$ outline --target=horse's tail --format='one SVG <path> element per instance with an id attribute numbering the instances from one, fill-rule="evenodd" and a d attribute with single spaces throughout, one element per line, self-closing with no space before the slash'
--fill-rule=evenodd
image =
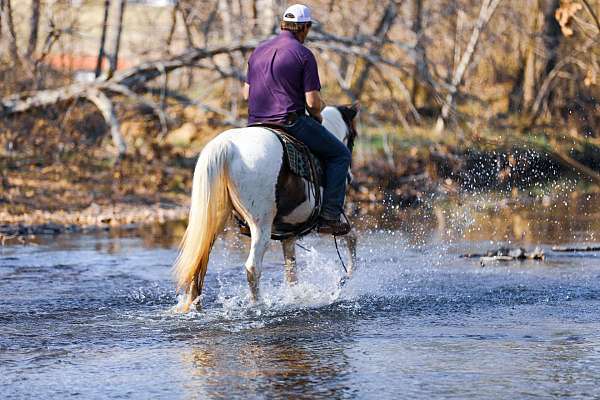
<path id="1" fill-rule="evenodd" d="M 198 296 L 201 293 L 209 259 L 209 254 L 216 237 L 222 230 L 227 218 L 231 213 L 232 207 L 227 188 L 228 179 L 228 172 L 227 168 L 231 157 L 232 150 L 230 142 L 217 139 L 209 143 L 201 152 L 194 171 L 190 211 L 188 225 L 180 246 L 180 252 L 173 267 L 173 273 L 176 280 L 178 289 L 188 290 L 189 286 L 198 275 Z"/>

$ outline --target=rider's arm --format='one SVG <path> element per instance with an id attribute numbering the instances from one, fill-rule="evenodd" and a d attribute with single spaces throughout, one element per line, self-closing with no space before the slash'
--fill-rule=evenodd
<path id="1" fill-rule="evenodd" d="M 244 100 L 248 100 L 249 96 L 250 86 L 247 82 L 244 83 L 243 92 L 243 96 Z"/>
<path id="2" fill-rule="evenodd" d="M 310 91 L 305 93 L 306 103 L 309 114 L 314 118 L 321 123 L 322 121 L 321 108 L 322 110 L 322 101 L 320 96 L 320 92 L 317 90 L 313 90 L 315 91 Z"/>

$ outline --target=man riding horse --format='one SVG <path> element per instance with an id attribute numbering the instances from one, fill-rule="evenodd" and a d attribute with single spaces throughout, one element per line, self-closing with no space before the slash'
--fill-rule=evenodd
<path id="1" fill-rule="evenodd" d="M 262 126 L 230 129 L 216 136 L 201 151 L 194 171 L 188 224 L 173 271 L 179 288 L 185 292 L 176 309 L 181 312 L 186 312 L 199 303 L 212 247 L 233 212 L 246 224 L 250 234 L 250 250 L 244 265 L 252 301 L 259 301 L 259 286 L 264 256 L 272 237 L 280 232 L 293 234 L 280 238 L 285 260 L 286 279 L 291 286 L 296 282 L 295 242 L 300 233 L 284 230 L 290 227 L 313 227 L 316 214 L 319 210 L 319 232 L 343 236 L 350 231 L 350 223 L 341 221 L 347 175 L 354 143 L 356 137 L 355 118 L 358 112 L 358 105 L 321 108 L 320 87 L 316 61 L 312 53 L 302 45 L 311 27 L 310 9 L 299 4 L 289 8 L 283 17 L 281 34 L 259 46 L 250 57 L 245 95 L 249 99 L 250 123 L 263 122 Z M 317 168 L 309 167 L 312 179 L 302 175 L 296 166 L 310 164 L 296 145 L 288 141 L 301 142 L 323 161 L 325 180 L 323 207 L 319 208 L 319 193 L 314 186 Z M 356 255 L 355 237 L 351 234 L 344 237 L 351 255 L 347 276 L 351 275 Z M 282 125 L 288 133 L 286 138 L 270 129 L 272 124 Z M 295 154 L 303 162 L 291 162 L 290 154 Z"/>
<path id="2" fill-rule="evenodd" d="M 349 222 L 341 220 L 345 195 L 347 174 L 351 159 L 351 154 L 348 148 L 321 124 L 322 120 L 321 111 L 323 103 L 320 96 L 321 87 L 316 59 L 310 50 L 303 45 L 312 25 L 310 8 L 296 3 L 286 10 L 280 23 L 281 33 L 274 38 L 264 42 L 257 47 L 249 59 L 246 83 L 244 87 L 244 97 L 248 100 L 250 124 L 261 122 L 275 123 L 283 125 L 286 131 L 305 144 L 323 163 L 325 177 L 324 181 L 323 204 L 319 220 L 318 232 L 339 235 L 347 234 L 351 228 Z"/>

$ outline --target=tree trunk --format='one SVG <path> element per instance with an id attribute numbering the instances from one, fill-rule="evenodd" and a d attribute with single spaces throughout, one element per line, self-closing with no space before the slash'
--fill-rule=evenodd
<path id="1" fill-rule="evenodd" d="M 3 27 L 2 20 L 4 9 L 4 0 L 0 0 L 0 40 L 2 39 L 3 33 Z M 1 42 L 0 45 L 1 47 Z"/>
<path id="2" fill-rule="evenodd" d="M 523 111 L 529 111 L 534 101 L 536 93 L 536 66 L 537 62 L 535 40 L 531 40 L 528 46 L 523 74 L 521 107 Z"/>
<path id="3" fill-rule="evenodd" d="M 191 23 L 190 18 L 190 14 L 189 5 L 185 3 L 179 3 L 179 10 L 185 31 L 186 31 L 186 41 L 189 48 L 195 47 L 192 31 L 190 25 Z M 207 47 L 208 43 L 207 33 L 204 36 L 204 46 Z M 210 20 L 205 24 L 205 29 L 209 30 Z"/>
<path id="4" fill-rule="evenodd" d="M 257 35 L 259 31 L 259 20 L 258 15 L 257 0 L 252 0 L 251 6 L 252 18 L 252 33 L 253 35 Z"/>
<path id="5" fill-rule="evenodd" d="M 527 46 L 523 65 L 512 92 L 512 97 L 510 103 L 510 111 L 517 112 L 527 115 L 531 113 L 542 84 L 557 64 L 558 58 L 558 50 L 562 34 L 558 23 L 555 17 L 555 12 L 560 6 L 560 0 L 536 0 L 534 7 L 534 17 L 531 32 L 531 38 Z M 546 96 L 547 101 L 551 100 L 552 92 Z M 528 120 L 535 116 L 528 116 Z"/>
<path id="6" fill-rule="evenodd" d="M 31 5 L 30 31 L 30 33 L 27 51 L 26 55 L 30 58 L 35 51 L 36 51 L 38 39 L 39 26 L 40 14 L 40 0 L 32 0 Z"/>
<path id="7" fill-rule="evenodd" d="M 113 37 L 112 52 L 110 59 L 109 66 L 109 70 L 107 74 L 109 78 L 113 76 L 115 72 L 118 68 L 118 63 L 120 46 L 123 27 L 123 19 L 127 0 L 118 0 L 118 7 L 116 16 L 114 21 L 116 22 L 111 25 L 117 28 L 116 32 L 115 32 Z"/>
<path id="8" fill-rule="evenodd" d="M 105 49 L 106 37 L 108 25 L 108 19 L 111 1 L 109 0 L 104 0 L 104 10 L 102 30 L 99 49 L 96 66 L 95 73 L 96 78 L 100 76 L 102 71 L 102 65 L 105 54 Z"/>
<path id="9" fill-rule="evenodd" d="M 527 112 L 531 107 L 535 99 L 536 83 L 536 75 L 535 71 L 536 63 L 536 37 L 538 36 L 539 24 L 539 7 L 538 0 L 529 0 L 527 6 L 531 7 L 533 16 L 530 27 L 529 38 L 520 58 L 520 65 L 513 86 L 509 95 L 509 112 L 518 113 Z"/>
<path id="10" fill-rule="evenodd" d="M 222 24 L 222 31 L 223 39 L 225 43 L 230 43 L 233 37 L 232 28 L 232 7 L 231 0 L 219 0 L 218 4 L 220 17 Z"/>
<path id="11" fill-rule="evenodd" d="M 177 25 L 177 15 L 179 12 L 180 5 L 178 0 L 177 0 L 173 6 L 173 8 L 171 14 L 171 22 L 169 31 L 167 36 L 166 43 L 166 53 L 169 54 L 171 53 L 171 47 L 173 39 L 174 36 L 176 31 Z"/>
<path id="12" fill-rule="evenodd" d="M 384 45 L 384 40 L 393 25 L 397 15 L 396 0 L 390 0 L 387 5 L 381 18 L 372 36 L 379 42 L 373 46 L 373 52 L 379 54 Z M 352 91 L 357 99 L 359 98 L 364 88 L 364 86 L 369 76 L 370 71 L 373 65 L 369 62 L 367 62 L 358 77 L 353 86 Z"/>
<path id="13" fill-rule="evenodd" d="M 3 3 L 2 13 L 5 19 L 5 23 L 1 26 L 5 28 L 5 33 L 8 39 L 9 45 L 9 49 L 11 56 L 13 60 L 13 65 L 20 64 L 19 49 L 18 51 L 17 37 L 14 24 L 13 17 L 11 0 L 4 0 Z"/>
<path id="14" fill-rule="evenodd" d="M 284 3 L 280 0 L 256 0 L 257 14 L 257 25 L 259 26 L 258 31 L 261 35 L 266 36 L 273 33 L 277 30 L 279 18 L 278 17 L 280 13 L 283 13 L 284 9 Z"/>
<path id="15" fill-rule="evenodd" d="M 439 133 L 442 132 L 454 106 L 455 97 L 458 92 L 458 87 L 462 82 L 467 69 L 471 62 L 473 54 L 475 53 L 481 34 L 494 13 L 497 7 L 502 0 L 484 0 L 480 12 L 478 19 L 473 30 L 469 41 L 463 53 L 459 63 L 453 74 L 450 84 L 450 89 L 445 99 L 440 116 L 437 121 L 435 130 Z"/>
<path id="16" fill-rule="evenodd" d="M 560 6 L 560 0 L 541 0 L 542 4 L 542 10 L 544 14 L 544 22 L 542 36 L 542 41 L 544 52 L 543 64 L 540 78 L 538 82 L 542 82 L 549 73 L 553 70 L 557 63 L 559 54 L 558 53 L 561 37 L 562 35 L 560 26 L 555 17 L 555 12 Z M 553 93 L 552 91 L 548 93 L 547 101 L 552 102 Z"/>
<path id="17" fill-rule="evenodd" d="M 413 16 L 412 29 L 416 37 L 415 52 L 418 54 L 424 53 L 424 51 L 422 36 L 422 22 L 423 0 L 412 0 L 412 10 Z M 417 57 L 417 62 L 415 62 L 411 88 L 411 103 L 417 105 L 417 97 L 420 87 L 418 78 L 419 74 L 419 68 L 418 64 L 420 57 Z"/>

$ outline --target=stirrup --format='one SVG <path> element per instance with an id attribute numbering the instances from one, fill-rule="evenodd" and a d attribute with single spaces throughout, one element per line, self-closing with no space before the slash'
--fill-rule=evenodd
<path id="1" fill-rule="evenodd" d="M 321 217 L 320 217 L 318 226 L 317 231 L 323 234 L 331 234 L 335 236 L 340 236 L 348 234 L 352 228 L 347 218 L 344 216 L 347 221 L 335 220 L 331 220 Z"/>

